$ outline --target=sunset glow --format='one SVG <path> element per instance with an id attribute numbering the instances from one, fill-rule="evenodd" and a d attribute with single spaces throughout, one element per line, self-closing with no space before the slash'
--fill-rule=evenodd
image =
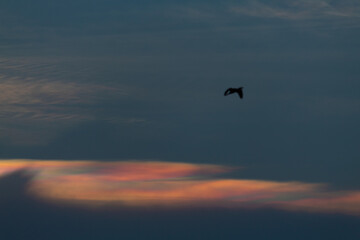
<path id="1" fill-rule="evenodd" d="M 319 212 L 340 213 L 356 215 L 360 215 L 360 191 L 337 192 L 325 191 L 323 185 L 298 182 L 278 182 L 272 181 L 211 178 L 212 175 L 228 172 L 232 168 L 215 165 L 208 165 L 181 163 L 124 161 L 120 162 L 72 161 L 42 161 L 20 160 L 0 161 L 0 176 L 22 169 L 36 173 L 29 188 L 31 194 L 42 199 L 54 202 L 63 202 L 81 204 L 85 206 L 96 204 L 107 204 L 126 206 L 170 206 L 174 207 L 191 206 L 235 207 L 239 208 L 254 207 L 269 207 L 290 210 Z"/>

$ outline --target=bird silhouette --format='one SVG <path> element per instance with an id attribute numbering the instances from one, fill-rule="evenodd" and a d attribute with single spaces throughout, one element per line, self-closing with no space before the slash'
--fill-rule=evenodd
<path id="1" fill-rule="evenodd" d="M 239 96 L 242 100 L 243 96 L 243 90 L 242 92 L 243 87 L 238 87 L 240 88 L 229 88 L 225 91 L 224 96 L 226 96 L 234 93 L 238 93 Z"/>

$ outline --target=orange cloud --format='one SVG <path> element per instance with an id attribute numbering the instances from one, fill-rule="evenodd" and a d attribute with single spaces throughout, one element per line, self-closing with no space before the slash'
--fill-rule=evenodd
<path id="1" fill-rule="evenodd" d="M 150 181 L 129 181 L 112 184 L 106 181 L 93 180 L 73 178 L 62 179 L 61 185 L 57 180 L 50 181 L 48 180 L 40 180 L 33 186 L 32 190 L 47 198 L 63 200 L 70 200 L 98 201 L 113 202 L 117 201 L 127 205 L 167 204 L 178 205 L 188 204 L 195 205 L 199 205 L 217 202 L 216 205 L 222 205 L 255 201 L 264 201 L 275 198 L 279 194 L 306 193 L 313 190 L 315 186 L 310 184 L 288 183 L 281 183 L 261 181 L 241 180 L 183 180 L 177 181 L 172 180 Z"/>
<path id="2" fill-rule="evenodd" d="M 84 205 L 101 204 L 148 206 L 193 206 L 236 207 L 270 207 L 290 210 L 349 214 L 360 215 L 360 191 L 334 192 L 324 190 L 323 185 L 297 182 L 283 182 L 252 180 L 209 178 L 214 174 L 226 173 L 232 168 L 215 165 L 159 162 L 137 162 L 133 161 L 115 162 L 75 161 L 53 161 L 7 160 L 0 162 L 0 176 L 24 168 L 37 173 L 30 186 L 30 192 L 34 195 L 50 201 L 75 203 Z"/>
<path id="3" fill-rule="evenodd" d="M 282 204 L 284 209 L 313 212 L 336 213 L 343 213 L 353 215 L 360 215 L 360 191 L 347 191 L 345 192 L 335 192 L 322 194 L 317 197 L 311 197 L 290 202 L 283 202 Z"/>

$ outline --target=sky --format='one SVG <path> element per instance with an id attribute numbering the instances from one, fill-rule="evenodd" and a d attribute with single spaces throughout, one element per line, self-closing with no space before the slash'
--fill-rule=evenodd
<path id="1" fill-rule="evenodd" d="M 360 127 L 360 2 L 355 0 L 304 0 L 190 1 L 38 0 L 1 0 L 0 5 L 0 213 L 0 229 L 8 239 L 23 239 L 26 235 L 39 239 L 67 239 L 71 236 L 81 239 L 96 239 L 105 235 L 109 239 L 156 239 L 163 238 L 182 239 L 233 239 L 240 236 L 253 239 L 263 239 L 270 235 L 275 239 L 359 239 L 360 231 L 355 226 L 360 223 Z M 223 97 L 227 88 L 244 86 L 244 99 L 234 95 Z"/>

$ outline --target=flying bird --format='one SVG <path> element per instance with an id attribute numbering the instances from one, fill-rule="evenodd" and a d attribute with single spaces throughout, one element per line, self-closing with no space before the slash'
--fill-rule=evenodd
<path id="1" fill-rule="evenodd" d="M 238 93 L 239 96 L 242 100 L 243 96 L 243 90 L 242 92 L 243 87 L 238 87 L 240 88 L 229 88 L 225 91 L 224 96 L 226 96 L 234 93 Z"/>

